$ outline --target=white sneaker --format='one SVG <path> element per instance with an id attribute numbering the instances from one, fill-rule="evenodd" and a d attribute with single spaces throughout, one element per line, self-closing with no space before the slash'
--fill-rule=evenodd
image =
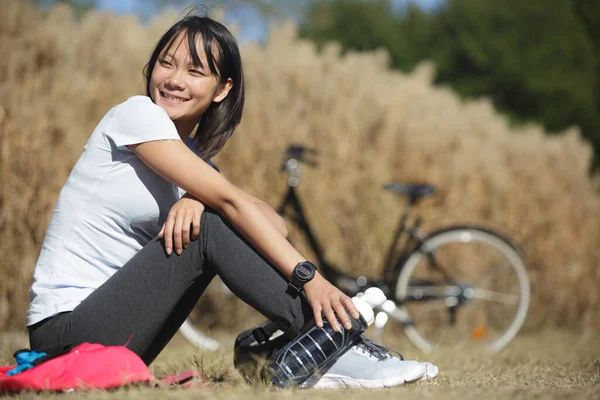
<path id="1" fill-rule="evenodd" d="M 391 355 L 382 347 L 363 337 L 362 341 L 352 347 L 334 363 L 330 369 L 325 373 L 313 387 L 319 389 L 343 388 L 347 387 L 356 388 L 380 388 L 396 386 L 416 381 L 425 375 L 429 367 L 424 363 L 420 363 L 416 361 L 405 361 Z"/>
<path id="2" fill-rule="evenodd" d="M 439 372 L 439 368 L 433 364 L 428 362 L 423 362 L 419 363 L 422 364 L 426 369 L 426 371 L 421 380 L 424 381 L 433 379 L 438 376 Z"/>

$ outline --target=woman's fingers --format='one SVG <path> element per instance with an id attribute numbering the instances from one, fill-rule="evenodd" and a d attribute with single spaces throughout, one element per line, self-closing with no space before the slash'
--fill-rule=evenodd
<path id="1" fill-rule="evenodd" d="M 344 295 L 332 294 L 333 300 L 326 296 L 322 299 L 313 307 L 313 311 L 315 318 L 316 325 L 319 327 L 323 326 L 322 314 L 324 314 L 327 320 L 334 330 L 339 332 L 341 330 L 340 321 L 346 329 L 352 329 L 352 324 L 344 306 L 341 301 L 340 297 L 348 297 Z"/>
<path id="2" fill-rule="evenodd" d="M 181 213 L 179 213 L 175 221 L 173 233 L 174 249 L 177 255 L 181 254 L 183 248 L 182 229 L 184 221 L 185 215 Z"/>
<path id="3" fill-rule="evenodd" d="M 348 310 L 350 314 L 354 319 L 358 319 L 360 318 L 360 314 L 358 310 L 354 304 L 351 298 L 345 295 L 342 299 L 342 303 L 346 310 Z"/>
<path id="4" fill-rule="evenodd" d="M 316 325 L 317 327 L 322 328 L 323 326 L 322 313 L 321 315 L 322 309 L 321 304 L 317 303 L 316 304 L 312 306 Z"/>
<path id="5" fill-rule="evenodd" d="M 190 241 L 195 239 L 198 237 L 200 230 L 200 224 L 201 210 L 193 209 L 175 211 L 169 215 L 159 234 L 159 237 L 164 237 L 167 254 L 171 254 L 171 250 L 174 250 L 177 255 L 181 254 L 183 250 L 189 246 Z"/>
<path id="6" fill-rule="evenodd" d="M 341 328 L 337 319 L 333 309 L 329 306 L 323 310 L 326 317 L 328 321 L 332 327 L 336 332 L 339 332 Z"/>
<path id="7" fill-rule="evenodd" d="M 182 241 L 184 249 L 188 247 L 191 239 L 190 234 L 191 236 L 191 226 L 193 219 L 194 215 L 194 211 L 192 209 L 188 209 L 185 214 L 182 225 L 181 232 Z"/>
<path id="8" fill-rule="evenodd" d="M 173 214 L 169 213 L 165 222 L 163 234 L 165 243 L 165 249 L 167 254 L 169 255 L 172 253 L 173 245 L 173 229 L 175 224 L 175 220 L 176 216 Z"/>
<path id="9" fill-rule="evenodd" d="M 323 279 L 321 275 L 317 275 L 313 280 L 305 285 L 305 292 L 313 310 L 315 320 L 317 327 L 323 328 L 323 321 L 322 312 L 327 320 L 335 331 L 341 331 L 340 321 L 346 329 L 352 329 L 352 323 L 350 316 L 356 319 L 360 318 L 360 314 L 354 305 L 351 298 L 346 295 L 330 283 Z"/>
<path id="10" fill-rule="evenodd" d="M 350 329 L 352 328 L 352 324 L 348 315 L 345 308 L 344 307 L 341 302 L 337 301 L 339 302 L 332 303 L 333 310 L 334 310 L 336 314 L 339 321 L 343 324 L 346 329 Z"/>
<path id="11" fill-rule="evenodd" d="M 197 209 L 193 210 L 192 231 L 192 235 L 191 239 L 194 240 L 199 236 L 200 230 L 200 222 L 202 211 Z"/>
<path id="12" fill-rule="evenodd" d="M 158 235 L 159 238 L 163 238 L 165 242 L 165 250 L 169 256 L 174 250 L 178 256 L 184 249 L 188 247 L 191 241 L 196 239 L 199 235 L 200 229 L 200 218 L 205 206 L 197 200 L 184 195 L 171 209 L 163 226 Z"/>

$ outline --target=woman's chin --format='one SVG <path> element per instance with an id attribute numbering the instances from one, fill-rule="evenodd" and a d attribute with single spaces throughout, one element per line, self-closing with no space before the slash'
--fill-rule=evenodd
<path id="1" fill-rule="evenodd" d="M 182 118 L 184 113 L 183 114 L 182 110 L 173 109 L 173 107 L 165 106 L 161 104 L 158 105 L 166 112 L 170 119 L 174 121 Z"/>

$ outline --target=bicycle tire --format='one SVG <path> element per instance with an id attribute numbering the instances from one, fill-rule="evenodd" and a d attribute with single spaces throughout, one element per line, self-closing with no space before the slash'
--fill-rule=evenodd
<path id="1" fill-rule="evenodd" d="M 506 346 L 515 336 L 525 321 L 530 301 L 530 285 L 525 266 L 518 250 L 508 239 L 498 232 L 478 226 L 453 226 L 433 233 L 425 238 L 419 247 L 412 252 L 401 266 L 395 289 L 397 308 L 390 316 L 403 322 L 405 334 L 415 346 L 425 352 L 433 351 L 442 345 L 452 345 L 458 348 L 468 345 L 477 345 L 488 351 L 495 352 Z M 426 275 L 442 275 L 432 265 L 430 254 L 435 258 L 442 258 L 445 263 L 444 268 L 451 268 L 455 274 L 459 264 L 464 275 L 466 265 L 469 270 L 466 274 L 472 276 L 474 267 L 480 265 L 482 261 L 494 261 L 501 257 L 504 263 L 499 267 L 502 277 L 484 265 L 477 279 L 488 284 L 499 284 L 505 292 L 474 286 L 464 282 L 459 284 L 463 291 L 461 300 L 470 287 L 472 297 L 458 307 L 458 296 L 452 301 L 448 301 L 449 296 L 443 295 L 436 299 L 435 293 L 443 293 L 443 284 L 433 290 L 431 285 L 437 285 L 436 281 Z M 506 327 L 497 332 L 498 328 L 493 326 L 492 311 L 498 314 L 499 304 L 503 304 L 512 316 Z M 451 307 L 456 307 L 455 317 L 460 311 L 462 320 L 453 324 L 444 324 L 443 314 L 450 311 Z M 420 294 L 428 292 L 430 296 L 427 301 L 415 301 Z M 490 251 L 491 256 L 476 255 L 480 250 Z M 483 305 L 484 311 L 473 311 L 475 305 L 479 306 Z M 429 311 L 423 312 L 423 305 L 429 303 Z M 498 336 L 491 339 L 488 335 L 488 330 Z M 457 286 L 449 286 L 456 293 Z M 468 263 L 477 259 L 477 265 Z M 431 304 L 443 301 L 443 305 Z M 463 310 L 469 310 L 465 318 Z M 490 310 L 485 311 L 486 305 Z M 480 281 L 474 284 L 481 285 Z M 459 262 L 457 255 L 461 257 Z"/>
<path id="2" fill-rule="evenodd" d="M 192 344 L 199 348 L 212 351 L 217 351 L 220 347 L 220 343 L 217 341 L 204 334 L 194 326 L 194 324 L 188 319 L 186 319 L 179 329 L 179 333 Z"/>

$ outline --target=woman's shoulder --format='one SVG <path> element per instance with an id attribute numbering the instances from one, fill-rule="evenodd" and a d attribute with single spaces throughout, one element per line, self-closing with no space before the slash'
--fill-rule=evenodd
<path id="1" fill-rule="evenodd" d="M 130 97 L 118 106 L 136 105 L 141 106 L 152 106 L 160 108 L 155 104 L 153 102 L 151 98 L 145 95 L 135 95 Z"/>
<path id="2" fill-rule="evenodd" d="M 149 97 L 140 95 L 128 98 L 126 101 L 114 107 L 110 113 L 110 117 L 105 125 L 101 129 L 103 133 L 111 138 L 118 147 L 125 145 L 155 140 L 163 140 L 168 139 L 181 140 L 173 122 L 165 111 L 159 106 L 153 103 Z"/>
<path id="3" fill-rule="evenodd" d="M 137 95 L 129 98 L 122 103 L 114 107 L 111 113 L 112 117 L 111 126 L 115 126 L 124 125 L 130 127 L 135 127 L 149 129 L 175 129 L 172 121 L 166 112 L 159 106 L 154 103 L 148 96 L 141 95 Z"/>
<path id="4" fill-rule="evenodd" d="M 160 107 L 153 102 L 150 97 L 143 95 L 137 95 L 130 97 L 125 101 L 121 103 L 114 107 L 114 113 L 127 116 L 145 113 L 146 114 L 155 114 L 159 116 L 166 117 L 168 118 L 168 114 Z"/>

